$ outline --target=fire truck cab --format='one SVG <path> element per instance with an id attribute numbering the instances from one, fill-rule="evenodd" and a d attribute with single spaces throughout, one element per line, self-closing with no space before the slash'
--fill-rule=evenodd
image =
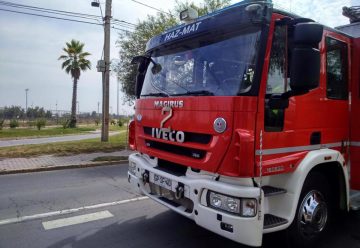
<path id="1" fill-rule="evenodd" d="M 134 120 L 129 124 L 129 143 L 131 148 L 138 151 L 129 157 L 128 181 L 142 194 L 195 221 L 198 225 L 237 242 L 252 246 L 261 246 L 263 234 L 288 229 L 288 239 L 296 247 L 307 247 L 315 243 L 327 229 L 330 219 L 337 210 L 359 209 L 360 181 L 360 108 L 359 65 L 360 37 L 321 25 L 308 18 L 304 18 L 274 8 L 270 2 L 247 0 L 194 20 L 192 11 L 183 11 L 180 16 L 187 22 L 151 39 L 147 44 L 145 54 L 134 58 L 133 62 L 139 65 L 136 83 L 137 100 Z"/>

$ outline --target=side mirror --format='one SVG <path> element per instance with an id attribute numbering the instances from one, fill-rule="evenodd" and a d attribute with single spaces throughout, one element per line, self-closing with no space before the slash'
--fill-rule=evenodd
<path id="1" fill-rule="evenodd" d="M 135 65 L 133 64 L 139 64 L 143 62 L 145 58 L 144 56 L 140 55 L 141 56 L 136 56 L 132 58 L 131 63 L 131 64 Z"/>
<path id="2" fill-rule="evenodd" d="M 137 99 L 141 97 L 140 96 L 143 84 L 144 78 L 144 74 L 140 74 L 138 73 L 136 77 L 135 88 L 135 94 Z"/>
<path id="3" fill-rule="evenodd" d="M 299 23 L 294 26 L 294 35 L 293 40 L 296 46 L 297 45 L 310 45 L 314 47 L 318 48 L 318 43 L 322 40 L 323 30 L 323 26 L 317 23 L 316 23 L 310 22 L 312 23 Z"/>
<path id="4" fill-rule="evenodd" d="M 135 86 L 135 94 L 137 98 L 140 98 L 140 96 L 142 88 L 146 70 L 150 60 L 146 57 L 141 55 L 140 56 L 136 56 L 132 58 L 131 64 L 138 64 L 136 79 Z"/>
<path id="5" fill-rule="evenodd" d="M 315 88 L 319 86 L 320 72 L 320 53 L 318 47 L 320 42 L 322 38 L 323 30 L 323 26 L 319 24 L 313 23 L 300 23 L 294 26 L 294 33 L 293 40 L 294 46 L 292 50 L 292 55 L 290 69 L 290 84 L 293 95 L 297 95 L 306 93 L 310 90 Z"/>
<path id="6" fill-rule="evenodd" d="M 312 89 L 316 88 L 319 84 L 320 72 L 320 54 L 319 50 L 308 47 L 303 48 L 294 48 L 292 52 L 291 66 L 290 75 L 290 85 L 291 89 L 295 95 L 298 94 L 302 94 L 307 92 Z"/>

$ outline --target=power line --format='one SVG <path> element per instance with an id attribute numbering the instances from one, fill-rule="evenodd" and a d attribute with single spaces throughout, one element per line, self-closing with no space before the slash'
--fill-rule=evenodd
<path id="1" fill-rule="evenodd" d="M 82 16 L 97 18 L 101 18 L 100 16 L 88 14 L 75 12 L 64 11 L 60 10 L 45 8 L 38 7 L 34 6 L 18 4 L 10 2 L 4 1 L 0 1 L 0 5 L 1 4 L 13 7 L 26 8 L 36 10 L 34 9 L 46 11 L 50 11 L 62 13 L 71 14 Z"/>
<path id="2" fill-rule="evenodd" d="M 128 24 L 130 26 L 136 26 L 138 25 L 122 20 L 118 20 L 120 19 L 113 18 L 113 21 L 116 22 L 120 22 L 126 24 Z"/>
<path id="3" fill-rule="evenodd" d="M 94 25 L 103 26 L 103 24 L 99 24 L 99 23 L 85 21 L 72 19 L 59 17 L 52 16 L 39 14 L 25 12 L 12 10 L 4 9 L 0 8 L 0 11 L 12 12 L 13 13 L 21 14 L 34 16 L 47 18 L 61 20 L 76 22 L 81 23 L 90 24 Z M 130 32 L 131 34 L 131 31 L 123 29 L 113 28 L 121 31 Z"/>
<path id="4" fill-rule="evenodd" d="M 111 22 L 112 25 L 115 25 L 121 27 L 130 29 L 134 30 L 136 28 L 131 26 L 130 26 L 119 23 L 117 23 Z"/>
<path id="5" fill-rule="evenodd" d="M 48 18 L 55 19 L 70 21 L 76 22 L 89 24 L 98 25 L 102 26 L 102 24 L 92 22 L 76 20 L 75 19 L 71 19 L 58 17 L 53 16 L 45 15 L 30 13 L 19 11 L 10 10 L 6 9 L 1 9 L 0 7 L 0 11 L 5 11 L 9 12 L 22 14 L 35 16 Z"/>
<path id="6" fill-rule="evenodd" d="M 165 14 L 167 14 L 171 16 L 174 16 L 170 13 L 166 12 L 162 10 L 146 4 L 138 1 L 136 0 L 129 0 L 139 4 L 155 10 L 159 12 L 161 12 Z"/>
<path id="7" fill-rule="evenodd" d="M 18 4 L 10 2 L 4 1 L 0 1 L 0 5 L 4 5 L 8 7 L 18 8 L 23 9 L 40 12 L 53 14 L 73 17 L 87 19 L 93 20 L 98 22 L 103 19 L 102 14 L 102 9 L 101 12 L 101 16 L 94 15 L 76 12 L 65 11 L 61 10 L 51 9 L 38 7 L 34 6 Z M 124 25 L 128 24 L 129 26 L 131 25 L 135 27 L 137 25 L 126 21 L 117 19 L 113 19 L 113 22 L 119 22 L 124 24 Z"/>

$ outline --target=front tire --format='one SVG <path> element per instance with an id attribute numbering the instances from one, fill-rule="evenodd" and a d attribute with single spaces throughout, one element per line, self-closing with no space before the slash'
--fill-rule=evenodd
<path id="1" fill-rule="evenodd" d="M 332 203 L 329 188 L 330 188 L 329 183 L 323 175 L 319 173 L 313 172 L 306 179 L 301 193 L 295 217 L 288 231 L 288 236 L 291 247 L 303 248 L 306 247 L 313 247 L 324 234 L 327 231 L 332 210 Z"/>

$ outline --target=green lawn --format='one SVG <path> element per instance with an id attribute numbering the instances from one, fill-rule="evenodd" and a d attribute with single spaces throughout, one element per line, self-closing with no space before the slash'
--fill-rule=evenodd
<path id="1" fill-rule="evenodd" d="M 8 128 L 0 130 L 0 139 L 4 139 L 25 138 L 29 137 L 32 138 L 40 137 L 57 136 L 67 135 L 82 134 L 87 133 L 91 131 L 100 130 L 101 126 L 90 125 L 86 126 L 80 126 L 76 128 L 68 128 L 64 129 L 61 127 L 49 127 L 39 130 L 35 128 L 20 128 L 12 129 Z M 109 128 L 110 131 L 116 131 L 125 130 L 127 127 L 122 127 L 110 125 Z"/>
<path id="2" fill-rule="evenodd" d="M 9 147 L 0 148 L 0 158 L 28 157 L 37 156 L 48 154 L 65 155 L 70 155 L 82 153 L 101 152 L 107 152 L 118 151 L 125 148 L 126 142 L 125 143 L 126 136 L 126 132 L 122 132 L 121 134 L 110 136 L 109 142 L 101 142 L 100 138 L 84 140 L 80 141 L 64 142 L 36 145 L 28 145 Z"/>
<path id="3" fill-rule="evenodd" d="M 90 131 L 94 131 L 97 130 L 93 127 L 86 127 L 70 128 L 64 129 L 61 127 L 56 127 L 54 128 L 46 128 L 39 130 L 38 130 L 34 128 L 26 128 L 6 129 L 0 130 L 0 139 L 10 139 L 15 138 L 30 137 L 35 138 L 33 137 L 55 136 L 67 135 L 74 134 L 79 134 L 86 133 Z"/>

